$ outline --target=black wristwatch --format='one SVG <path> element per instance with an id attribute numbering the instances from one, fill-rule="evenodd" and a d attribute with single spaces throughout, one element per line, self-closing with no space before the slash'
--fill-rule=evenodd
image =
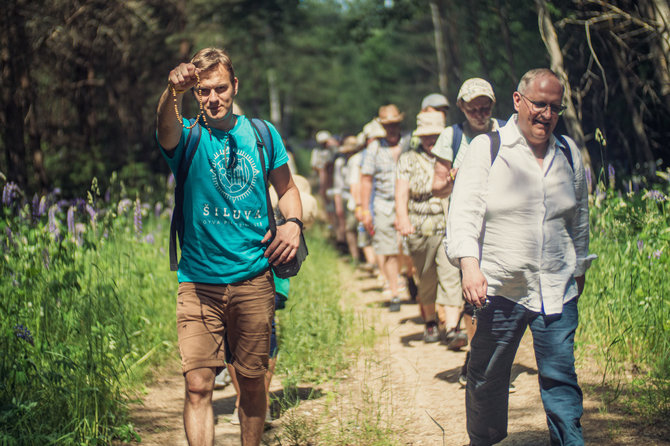
<path id="1" fill-rule="evenodd" d="M 285 219 L 285 222 L 292 222 L 296 223 L 299 227 L 302 232 L 303 228 L 303 223 L 300 219 L 293 217 Z"/>

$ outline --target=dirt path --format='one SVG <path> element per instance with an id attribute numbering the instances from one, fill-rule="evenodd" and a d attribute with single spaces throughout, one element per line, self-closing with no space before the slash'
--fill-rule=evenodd
<path id="1" fill-rule="evenodd" d="M 342 271 L 348 289 L 357 293 L 357 312 L 380 333 L 376 352 L 364 352 L 342 381 L 323 385 L 322 392 L 338 396 L 326 403 L 324 398 L 303 402 L 297 410 L 312 419 L 326 419 L 335 424 L 342 420 L 360 420 L 361 424 L 375 420 L 388 423 L 404 445 L 434 445 L 459 446 L 469 444 L 465 426 L 464 390 L 456 380 L 465 357 L 465 352 L 450 352 L 441 344 L 425 344 L 422 340 L 423 326 L 419 317 L 417 305 L 405 300 L 399 313 L 389 313 L 383 302 L 374 278 L 358 272 L 351 276 L 350 270 L 343 266 Z M 504 446 L 544 446 L 549 444 L 547 427 L 538 389 L 537 374 L 530 335 L 526 335 L 522 341 L 512 372 L 516 392 L 510 395 L 508 437 L 500 444 Z M 183 398 L 183 381 L 174 364 L 175 373 L 160 380 L 151 387 L 142 407 L 136 405 L 131 415 L 146 445 L 185 445 L 181 421 Z M 667 446 L 670 442 L 647 428 L 637 425 L 626 416 L 601 411 L 602 404 L 597 396 L 586 393 L 585 398 L 583 424 L 586 444 L 599 446 L 640 444 Z M 228 419 L 234 408 L 234 390 L 230 386 L 214 393 L 214 408 L 216 420 L 216 445 L 239 445 L 239 427 L 231 424 Z M 263 437 L 270 444 L 275 444 L 272 440 L 282 425 L 283 415 Z M 577 370 L 582 383 L 597 379 L 582 370 Z M 274 379 L 272 391 L 281 392 L 280 379 Z M 326 410 L 330 411 L 326 417 L 318 418 Z"/>

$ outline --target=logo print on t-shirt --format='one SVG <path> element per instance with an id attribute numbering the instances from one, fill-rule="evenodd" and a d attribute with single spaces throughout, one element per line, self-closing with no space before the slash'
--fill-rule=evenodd
<path id="1" fill-rule="evenodd" d="M 239 151 L 236 153 L 237 161 L 234 168 L 228 170 L 228 157 L 226 151 L 221 150 L 214 155 L 213 166 L 210 170 L 213 183 L 217 190 L 225 197 L 230 200 L 235 201 L 245 198 L 253 188 L 256 180 L 256 174 L 260 173 L 256 166 L 255 160 L 248 154 Z"/>

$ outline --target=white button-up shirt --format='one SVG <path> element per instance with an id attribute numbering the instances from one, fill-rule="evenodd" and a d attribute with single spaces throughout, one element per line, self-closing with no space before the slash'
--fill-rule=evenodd
<path id="1" fill-rule="evenodd" d="M 458 172 L 451 200 L 447 225 L 447 251 L 449 259 L 456 264 L 461 257 L 479 258 L 481 270 L 488 283 L 487 295 L 499 295 L 518 303 L 532 311 L 554 314 L 562 313 L 563 304 L 578 295 L 575 277 L 583 275 L 595 256 L 588 256 L 589 234 L 588 195 L 582 158 L 573 141 L 566 137 L 573 160 L 573 168 L 564 153 L 557 147 L 558 141 L 552 136 L 541 168 L 517 125 L 517 115 L 513 115 L 504 127 L 500 128 L 501 144 L 496 158 L 491 165 L 491 144 L 488 135 L 481 135 L 473 140 Z"/>

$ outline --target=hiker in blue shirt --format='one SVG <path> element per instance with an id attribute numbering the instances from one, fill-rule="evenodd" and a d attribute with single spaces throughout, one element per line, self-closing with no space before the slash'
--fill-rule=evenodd
<path id="1" fill-rule="evenodd" d="M 170 72 L 167 86 L 160 99 L 157 111 L 157 139 L 162 152 L 181 188 L 178 225 L 181 245 L 181 258 L 178 265 L 177 329 L 185 384 L 184 426 L 189 444 L 213 444 L 214 420 L 211 402 L 215 376 L 225 365 L 225 346 L 229 347 L 240 384 L 241 441 L 243 445 L 260 445 L 266 411 L 264 378 L 268 364 L 275 291 L 270 265 L 284 264 L 295 256 L 300 242 L 302 210 L 299 192 L 292 179 L 287 163 L 288 158 L 281 138 L 274 127 L 269 124 L 271 147 L 260 145 L 252 121 L 231 111 L 238 89 L 238 82 L 229 56 L 221 49 L 207 48 L 198 52 L 189 63 L 182 63 Z M 263 166 L 267 166 L 268 176 L 279 197 L 278 206 L 288 223 L 278 226 L 274 239 L 269 229 Z M 182 102 L 186 92 L 192 92 L 200 106 L 197 118 L 188 122 L 182 119 Z"/>

